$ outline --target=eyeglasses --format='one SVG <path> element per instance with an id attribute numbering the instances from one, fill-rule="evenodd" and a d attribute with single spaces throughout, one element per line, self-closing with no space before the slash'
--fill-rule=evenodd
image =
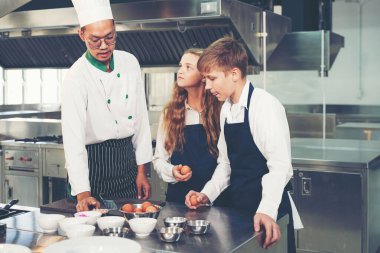
<path id="1" fill-rule="evenodd" d="M 107 37 L 95 39 L 96 40 L 90 39 L 85 39 L 91 49 L 96 50 L 100 48 L 102 46 L 103 42 L 104 40 L 104 42 L 107 46 L 111 46 L 115 44 L 116 42 L 116 32 L 113 32 L 113 33 L 107 36 Z"/>

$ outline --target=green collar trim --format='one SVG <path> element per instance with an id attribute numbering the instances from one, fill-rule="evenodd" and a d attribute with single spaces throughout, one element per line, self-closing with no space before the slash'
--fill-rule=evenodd
<path id="1" fill-rule="evenodd" d="M 95 67 L 100 70 L 104 72 L 107 72 L 107 67 L 104 63 L 99 61 L 93 57 L 89 51 L 87 51 L 85 56 L 88 61 Z M 113 54 L 112 54 L 110 64 L 110 68 L 112 72 L 114 69 L 114 61 Z"/>

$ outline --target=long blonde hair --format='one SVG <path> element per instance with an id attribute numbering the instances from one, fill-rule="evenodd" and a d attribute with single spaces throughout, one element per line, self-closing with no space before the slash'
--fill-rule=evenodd
<path id="1" fill-rule="evenodd" d="M 185 115 L 186 109 L 185 102 L 187 98 L 187 91 L 183 88 L 178 86 L 176 81 L 175 82 L 171 99 L 165 107 L 164 110 L 164 117 L 163 124 L 166 135 L 165 144 L 165 149 L 169 152 L 177 151 L 182 152 L 185 141 L 184 135 L 185 121 Z M 202 103 L 203 109 L 201 116 L 201 121 L 206 133 L 208 148 L 211 155 L 217 158 L 218 154 L 217 143 L 220 131 L 220 121 L 219 116 L 221 107 L 221 103 L 208 91 L 205 91 Z M 192 48 L 185 51 L 184 55 L 189 53 L 198 56 L 202 55 L 203 49 Z"/>

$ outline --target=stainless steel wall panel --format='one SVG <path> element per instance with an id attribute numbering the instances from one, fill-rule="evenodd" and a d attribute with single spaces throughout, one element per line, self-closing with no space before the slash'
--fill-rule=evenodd
<path id="1" fill-rule="evenodd" d="M 62 135 L 61 126 L 61 121 L 54 119 L 45 119 L 23 118 L 12 118 L 8 119 L 0 119 L 0 140 L 6 140 L 18 138 L 32 138 L 36 136 L 57 135 Z"/>

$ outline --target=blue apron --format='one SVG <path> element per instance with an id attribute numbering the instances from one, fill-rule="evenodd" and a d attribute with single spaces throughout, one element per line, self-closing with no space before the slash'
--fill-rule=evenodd
<path id="1" fill-rule="evenodd" d="M 178 182 L 174 184 L 169 184 L 167 191 L 166 200 L 169 201 L 184 203 L 186 194 L 191 190 L 197 191 L 201 191 L 205 185 L 211 178 L 217 165 L 217 159 L 211 155 L 208 148 L 206 132 L 202 124 L 196 124 L 194 125 L 187 125 L 184 130 L 184 135 L 185 141 L 182 152 L 174 151 L 171 157 L 171 164 L 176 165 L 181 164 L 190 166 L 192 170 L 192 176 L 187 182 Z M 223 205 L 228 204 L 227 193 L 220 196 L 214 203 L 216 205 Z"/>
<path id="2" fill-rule="evenodd" d="M 240 123 L 229 124 L 225 120 L 224 131 L 227 148 L 228 156 L 231 166 L 230 190 L 232 206 L 236 208 L 249 211 L 255 214 L 262 198 L 262 177 L 269 172 L 267 165 L 267 161 L 258 148 L 255 143 L 250 129 L 248 112 L 245 108 L 244 122 Z M 290 202 L 287 191 L 291 189 L 291 185 L 289 182 L 284 190 L 281 203 L 279 207 L 279 217 L 283 214 L 289 214 L 290 221 L 288 227 L 288 239 L 289 252 L 295 252 L 294 229 Z M 254 87 L 250 84 L 247 105 L 249 110 L 250 102 Z"/>

